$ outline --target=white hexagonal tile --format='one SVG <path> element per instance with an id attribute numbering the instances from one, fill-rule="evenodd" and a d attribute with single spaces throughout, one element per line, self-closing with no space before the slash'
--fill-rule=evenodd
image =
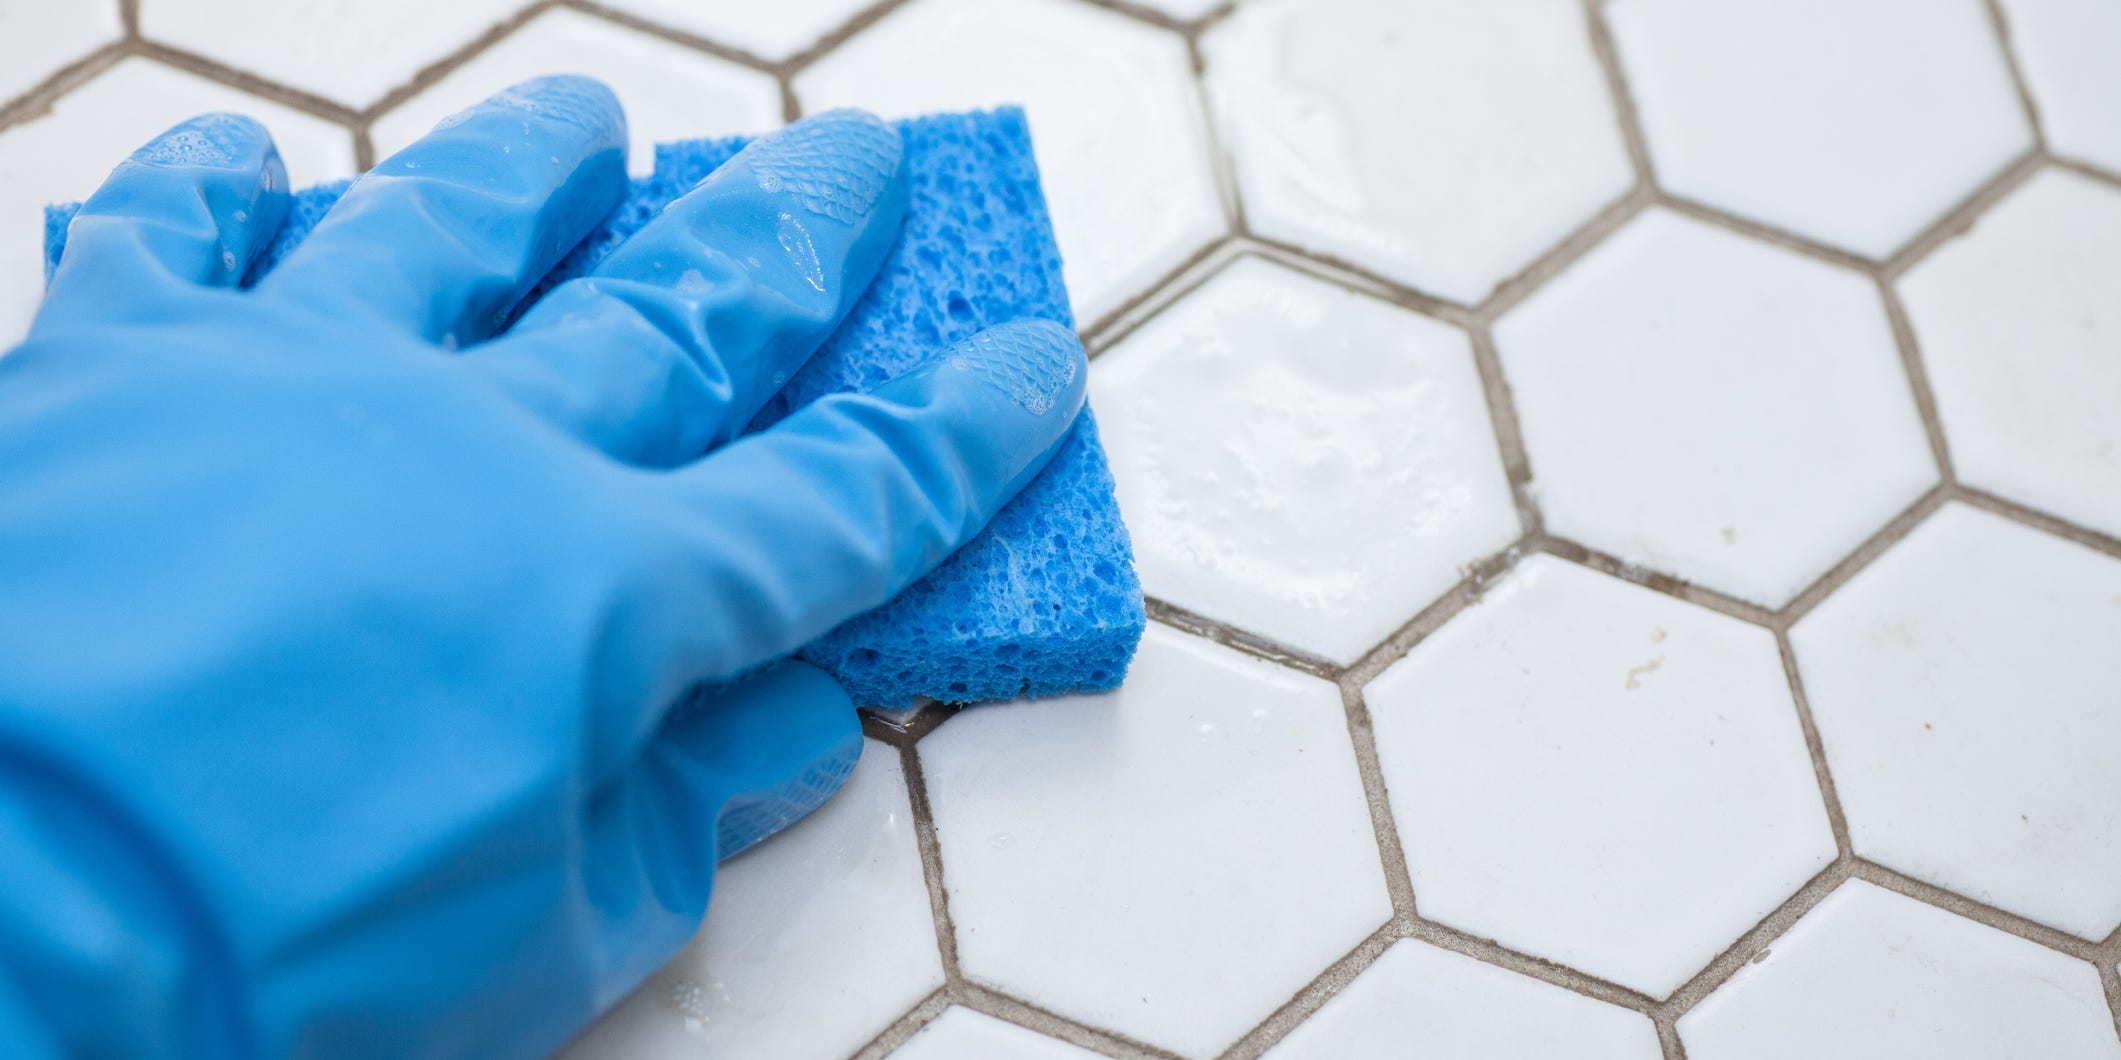
<path id="1" fill-rule="evenodd" d="M 1422 915 L 1661 998 L 1677 988 L 1834 858 L 1835 848 L 1773 636 L 1768 631 L 1545 555 L 1535 555 L 1368 686 L 1366 694 L 1389 798 Z"/>
<path id="2" fill-rule="evenodd" d="M 982 1013 L 952 1005 L 891 1054 L 892 1060 L 1092 1060 L 1096 1054 Z"/>
<path id="3" fill-rule="evenodd" d="M 697 0 L 602 0 L 605 6 L 777 62 L 802 52 L 879 0 L 777 0 L 765 4 L 702 3 Z"/>
<path id="4" fill-rule="evenodd" d="M 690 946 L 617 1009 L 594 1025 L 563 1053 L 564 1060 L 685 1060 L 701 1056 L 841 1056 L 854 1052 L 944 983 L 942 966 L 898 752 L 887 745 L 865 740 L 862 758 L 841 793 L 787 831 L 723 864 L 718 872 L 706 921 Z"/>
<path id="5" fill-rule="evenodd" d="M 429 131 L 439 121 L 504 88 L 530 78 L 560 72 L 587 74 L 601 80 L 619 96 L 629 122 L 629 168 L 642 175 L 653 169 L 653 147 L 657 142 L 764 132 L 782 125 L 780 88 L 773 76 L 563 7 L 542 14 L 433 85 L 378 118 L 370 131 L 378 156 L 394 153 Z"/>
<path id="6" fill-rule="evenodd" d="M 0 105 L 26 92 L 59 70 L 82 59 L 100 47 L 118 39 L 123 31 L 116 0 L 67 0 L 58 4 L 39 0 L 0 0 Z"/>
<path id="7" fill-rule="evenodd" d="M 888 117 L 1019 103 L 1026 109 L 1077 320 L 1088 326 L 1142 292 L 1227 228 L 1209 160 L 1207 132 L 1184 41 L 1175 34 L 1074 0 L 915 0 L 857 34 L 795 77 L 795 89 L 806 113 L 836 106 L 863 106 Z"/>
<path id="8" fill-rule="evenodd" d="M 2084 962 L 1862 881 L 1853 879 L 1834 891 L 1758 957 L 1677 1021 L 1689 1060 L 1871 1060 L 1883 1057 L 1942 1060 L 2112 1060 L 2121 1053 L 2096 969 Z"/>
<path id="9" fill-rule="evenodd" d="M 2121 658 L 2121 560 L 1956 503 L 1940 510 L 1792 628 L 1792 644 L 1857 853 L 1916 877 L 2091 939 L 2101 939 L 2121 921 Z"/>
<path id="10" fill-rule="evenodd" d="M 1936 400 L 1956 474 L 1963 482 L 2121 537 L 2121 302 L 2121 191 L 2064 170 L 2043 170 L 1984 215 L 1968 233 L 1944 245 L 1902 277 L 1899 287 Z"/>
<path id="11" fill-rule="evenodd" d="M 1625 226 L 1500 321 L 1493 334 L 1518 412 L 1539 503 L 1551 531 L 1622 558 L 1771 607 L 1787 602 L 1935 484 L 1935 468 L 1876 285 L 1865 277 L 1658 208 Z"/>
<path id="12" fill-rule="evenodd" d="M 14 344 L 25 331 L 43 292 L 43 206 L 87 198 L 117 164 L 145 142 L 181 121 L 208 111 L 237 111 L 255 116 L 268 126 L 296 186 L 355 174 L 352 136 L 346 128 L 143 58 L 127 58 L 59 99 L 49 113 L 0 132 L 0 351 Z"/>
<path id="13" fill-rule="evenodd" d="M 2121 41 L 2121 7 L 2104 0 L 2000 0 L 2008 29 L 2008 38 L 2035 104 L 2049 147 L 2057 153 L 2121 171 L 2121 65 L 2113 62 L 2115 42 Z"/>
<path id="14" fill-rule="evenodd" d="M 1245 256 L 1132 333 L 1093 363 L 1091 390 L 1145 588 L 1153 596 L 1341 663 L 1351 662 L 1462 578 L 1464 565 L 1505 548 L 1520 532 L 1468 341 L 1457 329 L 1258 258 Z"/>
<path id="15" fill-rule="evenodd" d="M 1860 255 L 1883 258 L 1922 230 L 2033 144 L 2000 47 L 1980 0 L 1614 0 L 1604 5 L 1661 186 L 1671 191 Z"/>
<path id="16" fill-rule="evenodd" d="M 429 66 L 476 40 L 524 7 L 522 0 L 362 0 L 358 2 L 292 3 L 281 0 L 150 0 L 140 5 L 140 30 L 148 39 L 194 52 L 234 68 L 359 109 L 367 108 Z"/>
<path id="17" fill-rule="evenodd" d="M 1647 1017 L 1416 940 L 1401 940 L 1266 1054 L 1268 1060 L 1363 1060 L 1415 1056 L 1476 1060 L 1536 1060 L 1558 1056 L 1585 1060 L 1658 1060 L 1662 1055 L 1655 1028 Z"/>
<path id="18" fill-rule="evenodd" d="M 1060 1014 L 1189 1055 L 1215 1054 L 1233 1042 L 1391 916 L 1383 874 L 1337 688 L 1329 684 L 1152 623 L 1123 687 L 1115 693 L 973 707 L 949 720 L 920 744 L 964 974 Z"/>
<path id="19" fill-rule="evenodd" d="M 1265 0 L 1243 6 L 1202 39 L 1210 89 L 1250 226 L 1262 236 L 1304 245 L 1443 298 L 1474 304 L 1628 189 L 1633 180 L 1605 82 L 1591 53 L 1583 6 L 1573 0 L 1331 0 Z"/>

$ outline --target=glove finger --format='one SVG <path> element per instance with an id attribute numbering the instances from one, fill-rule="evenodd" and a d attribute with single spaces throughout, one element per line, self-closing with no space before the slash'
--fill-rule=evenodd
<path id="1" fill-rule="evenodd" d="M 716 865 L 815 810 L 843 785 L 863 750 L 860 721 L 847 695 L 831 677 L 807 664 L 785 660 L 672 712 L 635 762 L 592 802 L 584 871 L 587 895 L 599 915 L 609 1001 L 626 991 L 683 947 L 704 914 Z"/>
<path id="2" fill-rule="evenodd" d="M 240 115 L 215 113 L 192 118 L 162 133 L 120 164 L 73 218 L 65 251 L 51 282 L 51 303 L 94 298 L 98 319 L 148 293 L 197 285 L 233 287 L 277 232 L 289 207 L 286 171 L 268 132 L 257 121 Z"/>
<path id="3" fill-rule="evenodd" d="M 353 185 L 297 249 L 257 286 L 260 291 L 313 305 L 354 308 L 442 345 L 468 344 L 495 333 L 523 294 L 621 200 L 625 187 L 626 124 L 617 98 L 602 84 L 586 77 L 558 76 L 526 81 L 438 124 L 434 131 L 382 162 Z"/>
<path id="4" fill-rule="evenodd" d="M 974 536 L 1045 464 L 1064 441 L 1082 403 L 1087 372 L 1082 347 L 1069 329 L 1049 321 L 1023 321 L 986 330 L 870 393 L 828 395 L 761 433 L 738 440 L 691 466 L 659 476 L 650 483 L 668 499 L 677 557 L 661 572 L 678 621 L 669 657 L 683 662 L 671 679 L 715 680 L 791 651 L 849 618 L 882 604 Z"/>
<path id="5" fill-rule="evenodd" d="M 466 359 L 549 421 L 616 458 L 648 467 L 681 464 L 734 437 L 830 334 L 869 284 L 894 240 L 908 195 L 898 131 L 860 111 L 835 111 L 813 117 L 755 141 L 620 246 L 591 274 L 550 291 L 503 337 Z"/>

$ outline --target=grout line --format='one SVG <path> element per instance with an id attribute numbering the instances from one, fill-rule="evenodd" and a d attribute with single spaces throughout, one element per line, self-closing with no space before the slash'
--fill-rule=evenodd
<path id="1" fill-rule="evenodd" d="M 788 80 L 792 93 L 794 78 L 803 70 L 856 34 L 908 4 L 909 0 L 881 0 L 850 17 L 812 43 L 809 47 L 790 56 L 774 66 L 775 71 Z"/>
<path id="2" fill-rule="evenodd" d="M 1380 956 L 1401 938 L 1400 927 L 1396 919 L 1382 925 L 1299 990 L 1285 1003 L 1262 1020 L 1222 1054 L 1220 1060 L 1253 1060 L 1278 1043 L 1371 966 Z"/>
<path id="3" fill-rule="evenodd" d="M 1961 484 L 1954 491 L 1953 498 L 1975 507 L 2012 520 L 2026 526 L 2073 542 L 2121 560 L 2121 538 L 2078 526 L 2061 518 L 1974 487 Z"/>
<path id="4" fill-rule="evenodd" d="M 1386 890 L 1395 918 L 1408 922 L 1419 915 L 1410 873 L 1391 809 L 1387 784 L 1376 747 L 1373 722 L 1361 687 L 1344 679 L 1339 686 L 1346 716 L 1346 724 L 1372 823 Z"/>
<path id="5" fill-rule="evenodd" d="M 1092 360 L 1123 341 L 1170 306 L 1202 286 L 1235 260 L 1244 256 L 1265 257 L 1250 249 L 1243 237 L 1225 236 L 1205 247 L 1189 262 L 1170 272 L 1164 279 L 1107 316 L 1096 331 L 1083 337 L 1087 355 Z"/>
<path id="6" fill-rule="evenodd" d="M 1675 1018 L 1666 1019 L 1653 1017 L 1652 1021 L 1656 1031 L 1664 1060 L 1686 1060 L 1687 1055 L 1684 1045 L 1677 1032 Z"/>
<path id="7" fill-rule="evenodd" d="M 936 989 L 852 1054 L 851 1060 L 879 1060 L 893 1052 L 918 1033 L 950 1006 L 948 986 Z"/>
<path id="8" fill-rule="evenodd" d="M 1431 944 L 1584 996 L 1636 1012 L 1651 1013 L 1658 1005 L 1657 1000 L 1642 993 L 1562 964 L 1513 950 L 1491 939 L 1478 936 L 1435 921 L 1418 918 L 1404 925 L 1402 936 Z"/>
<path id="9" fill-rule="evenodd" d="M 1614 116 L 1639 186 L 1654 189 L 1657 183 L 1654 166 L 1640 122 L 1640 113 L 1618 55 L 1618 49 L 1598 0 L 1583 0 L 1583 10 L 1590 47 L 1606 83 L 1614 110 Z"/>
<path id="10" fill-rule="evenodd" d="M 1086 326 L 1078 325 L 1078 332 L 1087 346 L 1095 344 L 1100 351 L 1115 341 L 1106 337 L 1106 332 L 1131 316 L 1140 306 L 1157 300 L 1165 289 L 1175 284 L 1230 245 L 1232 237 L 1227 233 L 1216 236 L 1195 249 L 1139 293 L 1131 296 Z M 1129 323 L 1120 334 L 1130 331 L 1147 321 L 1145 316 Z M 1161 302 L 1158 309 L 1169 303 Z"/>
<path id="11" fill-rule="evenodd" d="M 432 86 L 512 34 L 528 22 L 558 6 L 558 0 L 536 0 L 515 13 L 497 21 L 462 45 L 418 70 L 407 80 L 356 112 L 362 124 L 359 131 L 365 134 L 369 125 L 378 117 Z"/>
<path id="12" fill-rule="evenodd" d="M 1602 208 L 1515 274 L 1498 282 L 1489 295 L 1471 313 L 1473 320 L 1488 325 L 1519 305 L 1556 275 L 1574 264 L 1618 229 L 1634 219 L 1658 200 L 1654 187 L 1639 182 Z"/>
<path id="13" fill-rule="evenodd" d="M 1852 864 L 1854 877 L 2070 956 L 2090 961 L 2098 959 L 2102 952 L 2100 944 L 1973 899 L 1861 857 L 1855 857 Z"/>
<path id="14" fill-rule="evenodd" d="M 1464 566 L 1460 581 L 1430 603 L 1400 627 L 1342 671 L 1339 679 L 1355 687 L 1366 685 L 1440 627 L 1471 605 L 1478 603 L 1488 588 L 1501 579 L 1527 553 L 1526 542 L 1522 538 L 1499 553 Z"/>
<path id="15" fill-rule="evenodd" d="M 1930 488 L 1776 612 L 1770 624 L 1779 634 L 1787 631 L 1856 575 L 1901 540 L 1945 503 L 1953 495 L 1949 487 L 1939 483 Z"/>
<path id="16" fill-rule="evenodd" d="M 2121 174 L 2085 160 L 2056 156 L 2052 156 L 2049 160 L 2050 164 L 2078 175 L 2103 183 L 2116 190 L 2121 190 Z"/>
<path id="17" fill-rule="evenodd" d="M 1775 941 L 1853 874 L 1858 861 L 1850 855 L 1838 856 L 1732 943 L 1667 998 L 1652 1005 L 1653 1018 L 1676 1025 L 1677 1019 L 1719 988 L 1743 967 L 1766 957 Z"/>
<path id="18" fill-rule="evenodd" d="M 143 39 L 136 45 L 136 53 L 161 63 L 231 87 L 250 95 L 286 106 L 343 126 L 351 126 L 362 117 L 358 112 L 332 100 L 268 80 L 191 52 Z"/>
<path id="19" fill-rule="evenodd" d="M 1883 260 L 1877 270 L 1882 283 L 1889 286 L 1942 245 L 1966 233 L 1996 203 L 2018 188 L 2042 167 L 2047 157 L 2036 148 L 2022 153 L 1977 186 L 1931 223 Z"/>
<path id="20" fill-rule="evenodd" d="M 1776 630 L 1774 637 L 1795 712 L 1813 769 L 1822 806 L 1835 846 L 1837 859 L 1853 856 L 1852 840 L 1837 787 L 1832 777 L 1822 737 L 1816 725 L 1793 647 L 1786 630 Z"/>
<path id="21" fill-rule="evenodd" d="M 129 38 L 108 43 L 54 72 L 39 83 L 14 98 L 0 101 L 0 130 L 49 114 L 56 101 L 125 58 L 139 53 L 137 40 Z"/>
<path id="22" fill-rule="evenodd" d="M 1879 277 L 1876 287 L 1918 417 L 1922 425 L 1935 470 L 1943 484 L 1948 486 L 1956 482 L 1957 475 L 1934 389 L 1930 382 L 1913 326 L 1895 284 Z"/>
<path id="23" fill-rule="evenodd" d="M 772 74 L 779 74 L 784 63 L 775 63 L 744 49 L 720 43 L 684 30 L 591 0 L 561 0 L 561 5 L 574 11 L 732 63 Z"/>
<path id="24" fill-rule="evenodd" d="M 1325 252 L 1308 249 L 1286 241 L 1246 231 L 1246 236 L 1261 248 L 1290 259 L 1299 259 L 1308 263 L 1316 274 L 1346 286 L 1462 328 L 1474 317 L 1472 307 L 1436 296 L 1385 278 L 1363 267 Z"/>
<path id="25" fill-rule="evenodd" d="M 1876 264 L 1862 256 L 1825 244 L 1765 222 L 1731 213 L 1709 204 L 1665 191 L 1659 197 L 1659 204 L 1683 215 L 1847 269 L 1868 274 L 1874 270 Z"/>
<path id="26" fill-rule="evenodd" d="M 139 23 L 139 0 L 116 0 L 122 29 L 123 39 L 127 41 L 136 41 L 140 38 Z"/>
<path id="27" fill-rule="evenodd" d="M 917 749 L 910 739 L 898 747 L 923 874 L 928 889 L 938 949 L 946 981 L 953 984 L 962 980 L 954 924 L 950 912 L 938 837 L 933 820 L 931 803 Z"/>
<path id="28" fill-rule="evenodd" d="M 1509 382 L 1501 364 L 1499 352 L 1493 340 L 1491 326 L 1484 323 L 1469 330 L 1470 348 L 1485 400 L 1489 421 L 1522 534 L 1536 536 L 1544 533 L 1544 518 L 1535 493 L 1534 478 Z"/>
<path id="29" fill-rule="evenodd" d="M 1151 620 L 1224 646 L 1305 674 L 1330 681 L 1338 678 L 1343 669 L 1333 662 L 1163 601 L 1154 597 L 1145 597 L 1145 608 Z"/>
<path id="30" fill-rule="evenodd" d="M 1684 580 L 1676 576 L 1636 564 L 1565 538 L 1545 534 L 1535 543 L 1537 549 L 1589 568 L 1755 625 L 1772 628 L 1775 622 L 1775 613 L 1762 605 Z"/>
<path id="31" fill-rule="evenodd" d="M 1024 1000 L 970 981 L 960 981 L 953 990 L 953 999 L 966 1007 L 1107 1056 L 1136 1060 L 1183 1060 L 1176 1054 L 1110 1031 L 1080 1023 Z"/>
<path id="32" fill-rule="evenodd" d="M 2015 51 L 2008 19 L 1998 0 L 1983 0 L 1997 46 L 2038 151 L 2045 151 L 2047 147 L 2044 131 L 2037 104 L 2031 92 Z"/>

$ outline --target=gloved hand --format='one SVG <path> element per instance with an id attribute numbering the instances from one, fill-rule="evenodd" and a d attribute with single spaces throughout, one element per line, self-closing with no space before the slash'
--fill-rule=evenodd
<path id="1" fill-rule="evenodd" d="M 583 277 L 556 289 L 497 337 L 509 309 L 622 195 L 624 118 L 609 91 L 583 78 L 520 85 L 458 116 L 362 178 L 298 250 L 249 291 L 236 285 L 288 210 L 287 177 L 265 132 L 247 119 L 213 115 L 178 126 L 123 163 L 81 211 L 27 343 L 0 358 L 0 1055 L 528 1055 L 554 1047 L 676 951 L 701 919 L 717 859 L 808 812 L 844 779 L 860 746 L 857 718 L 835 682 L 786 653 L 898 591 L 975 533 L 1051 455 L 1083 401 L 1083 352 L 1063 327 L 1035 322 L 995 329 L 868 395 L 824 398 L 761 434 L 734 440 L 753 413 L 829 333 L 878 267 L 908 199 L 896 132 L 861 113 L 824 114 L 756 142 Z"/>

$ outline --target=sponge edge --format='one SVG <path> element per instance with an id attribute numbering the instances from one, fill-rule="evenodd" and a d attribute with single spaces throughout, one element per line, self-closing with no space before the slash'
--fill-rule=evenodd
<path id="1" fill-rule="evenodd" d="M 899 708 L 921 697 L 960 702 L 1105 690 L 1120 684 L 1146 623 L 1142 595 L 1095 423 L 1087 407 L 1047 467 L 982 533 L 895 599 L 840 626 L 801 650 L 799 656 L 834 675 L 858 704 Z M 762 429 L 828 392 L 866 391 L 988 327 L 1031 317 L 1073 326 L 1025 118 L 1015 107 L 995 111 L 933 116 L 898 122 L 912 194 L 902 229 L 876 280 L 825 345 L 758 414 L 750 428 Z M 744 146 L 735 138 L 659 145 L 653 174 L 634 182 L 626 200 L 537 287 L 525 306 L 554 284 L 587 271 L 624 239 Z M 248 275 L 251 281 L 270 270 L 321 218 L 347 186 L 340 182 L 297 192 L 285 226 Z M 47 273 L 56 266 L 75 207 L 50 207 L 45 230 Z"/>

